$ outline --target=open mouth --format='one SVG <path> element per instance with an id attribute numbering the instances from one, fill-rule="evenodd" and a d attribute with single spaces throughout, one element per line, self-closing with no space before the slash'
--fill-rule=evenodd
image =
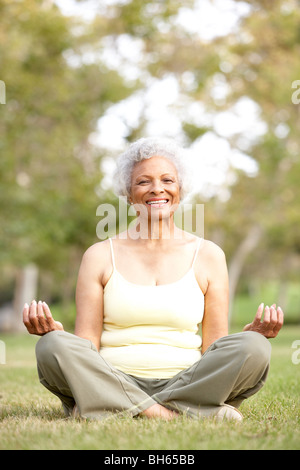
<path id="1" fill-rule="evenodd" d="M 170 201 L 167 199 L 152 199 L 147 201 L 146 200 L 146 204 L 150 205 L 154 207 L 161 207 L 167 204 Z"/>

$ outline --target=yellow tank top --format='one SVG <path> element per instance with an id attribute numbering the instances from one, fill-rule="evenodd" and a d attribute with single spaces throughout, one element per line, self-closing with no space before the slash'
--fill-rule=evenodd
<path id="1" fill-rule="evenodd" d="M 119 370 L 134 376 L 148 378 L 171 378 L 179 372 L 189 367 L 201 358 L 200 348 L 201 344 L 201 338 L 198 333 L 199 325 L 202 321 L 204 310 L 204 296 L 197 282 L 194 272 L 194 264 L 202 239 L 199 240 L 191 267 L 187 273 L 179 280 L 171 283 L 155 286 L 140 285 L 129 282 L 116 270 L 112 239 L 110 243 L 113 267 L 113 272 L 104 289 L 104 319 L 100 353 L 102 357 Z"/>

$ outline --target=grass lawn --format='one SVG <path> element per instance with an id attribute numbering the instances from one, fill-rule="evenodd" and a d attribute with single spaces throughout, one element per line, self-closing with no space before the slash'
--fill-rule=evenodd
<path id="1" fill-rule="evenodd" d="M 300 449 L 300 364 L 293 364 L 292 355 L 300 360 L 300 353 L 291 347 L 293 342 L 300 339 L 300 326 L 285 326 L 277 339 L 271 341 L 273 348 L 271 367 L 266 385 L 260 392 L 243 403 L 241 409 L 245 420 L 241 423 L 218 423 L 208 420 L 193 421 L 183 417 L 171 422 L 165 422 L 159 419 L 152 420 L 111 417 L 102 422 L 65 419 L 58 399 L 40 385 L 38 380 L 35 362 L 34 347 L 38 338 L 26 334 L 17 336 L 3 335 L 0 339 L 5 342 L 6 352 L 6 364 L 0 366 L 0 449 L 47 450 L 103 449 L 108 450 L 216 450 L 220 449 L 241 450 L 291 450 Z"/>

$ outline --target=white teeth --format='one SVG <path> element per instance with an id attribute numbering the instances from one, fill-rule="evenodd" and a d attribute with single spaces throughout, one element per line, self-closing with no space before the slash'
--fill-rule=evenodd
<path id="1" fill-rule="evenodd" d="M 169 201 L 167 200 L 158 200 L 156 201 L 149 201 L 146 203 L 150 205 L 155 204 L 161 204 L 166 203 Z"/>

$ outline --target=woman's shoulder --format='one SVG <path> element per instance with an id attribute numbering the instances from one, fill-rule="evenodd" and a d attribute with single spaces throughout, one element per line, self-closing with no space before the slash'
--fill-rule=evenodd
<path id="1" fill-rule="evenodd" d="M 226 257 L 224 252 L 222 248 L 218 245 L 210 240 L 202 238 L 200 243 L 198 255 L 198 259 L 201 266 L 203 266 L 203 262 L 207 267 L 209 269 L 214 269 L 218 266 L 225 265 L 226 263 Z"/>
<path id="2" fill-rule="evenodd" d="M 127 244 L 132 241 L 129 236 L 127 231 L 124 231 L 104 240 L 99 242 L 94 243 L 94 244 L 87 248 L 83 255 L 85 257 L 99 257 L 103 258 L 103 256 L 110 256 L 111 252 L 111 245 L 110 238 L 114 248 L 115 244 Z"/>
<path id="3" fill-rule="evenodd" d="M 185 232 L 184 235 L 187 241 L 190 242 L 194 243 L 199 244 L 199 251 L 200 251 L 210 257 L 220 258 L 225 256 L 224 252 L 221 247 L 214 242 L 212 241 L 196 235 Z"/>
<path id="4" fill-rule="evenodd" d="M 86 250 L 83 254 L 83 258 L 88 260 L 90 259 L 92 260 L 101 258 L 103 261 L 103 257 L 107 256 L 109 254 L 110 250 L 110 244 L 109 239 L 107 239 L 100 242 L 96 242 L 86 249 Z"/>
<path id="5" fill-rule="evenodd" d="M 222 248 L 214 242 L 211 241 L 203 238 L 202 247 L 203 250 L 208 256 L 216 258 L 224 258 L 225 256 L 225 254 Z"/>

